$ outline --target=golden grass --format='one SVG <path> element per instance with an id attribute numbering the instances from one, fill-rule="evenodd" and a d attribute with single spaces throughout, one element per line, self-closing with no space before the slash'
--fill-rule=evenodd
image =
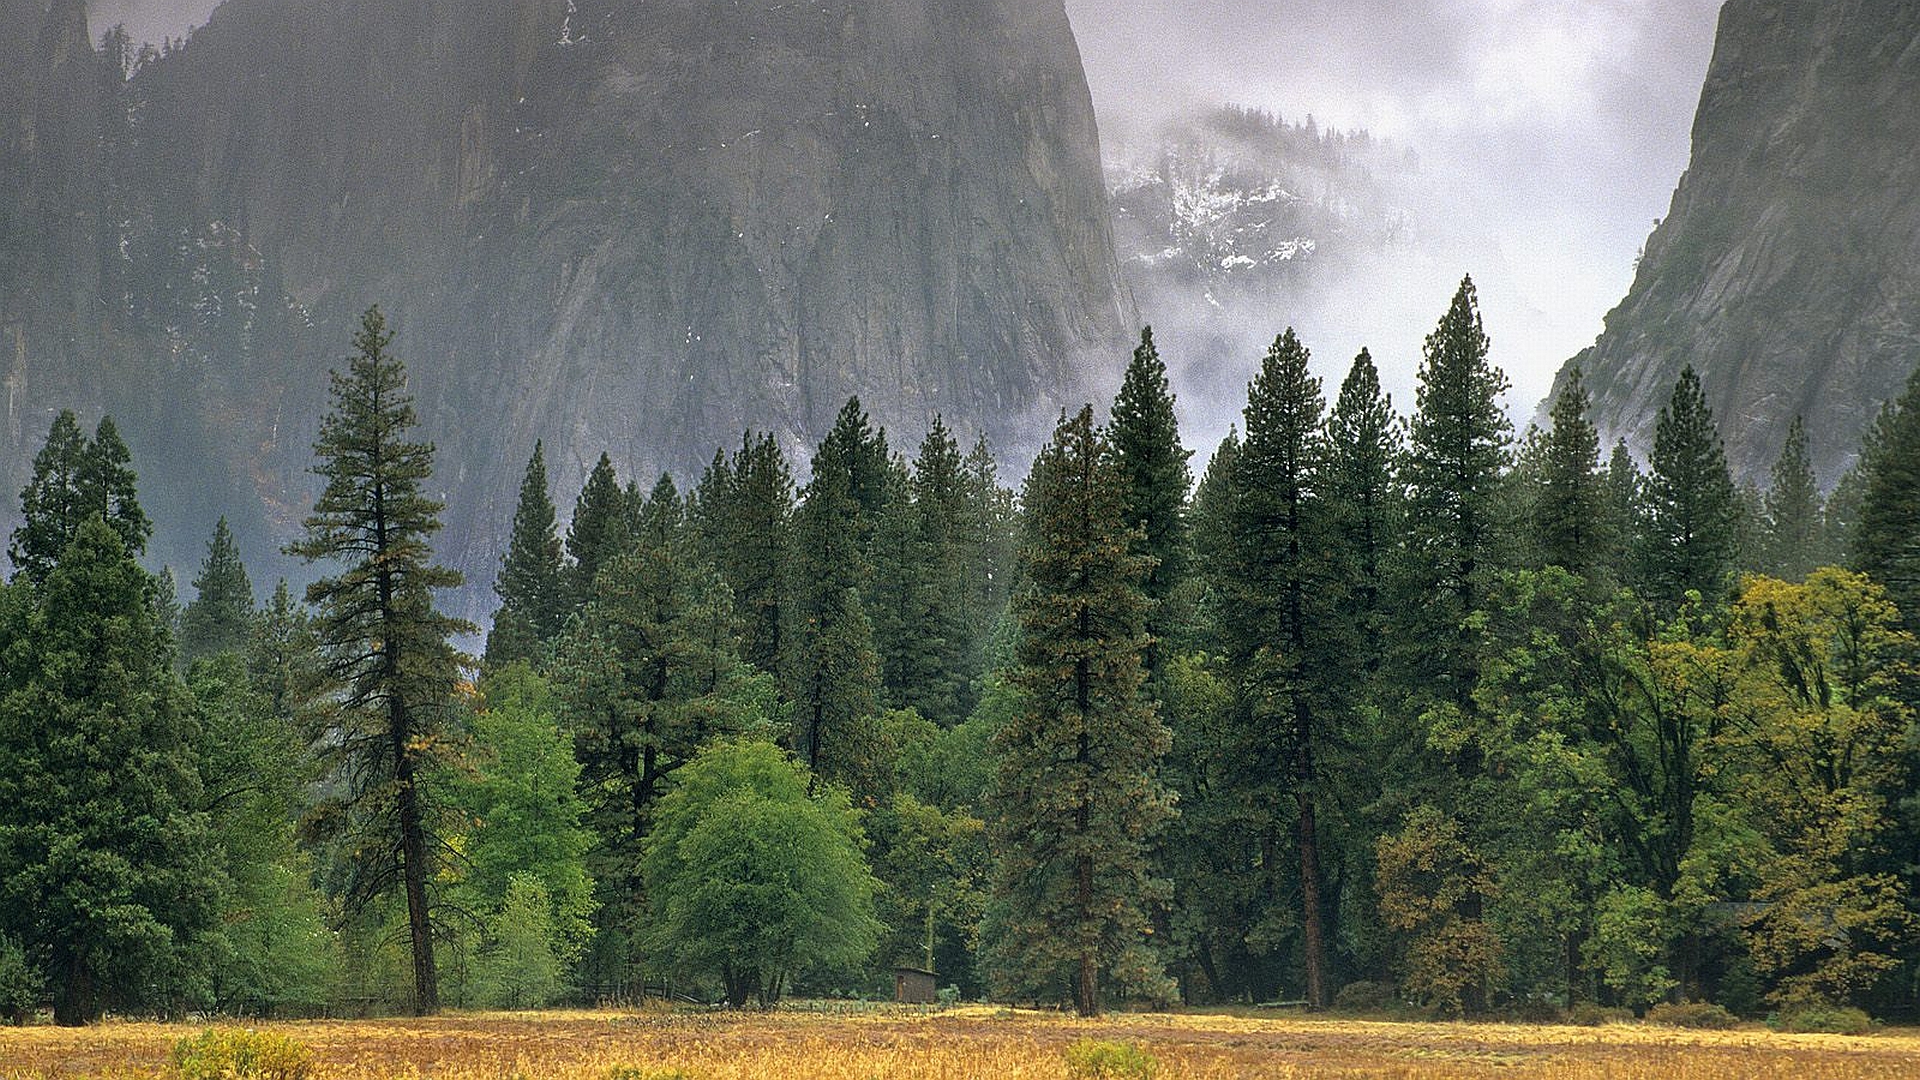
<path id="1" fill-rule="evenodd" d="M 962 1078 L 1067 1079 L 1064 1048 L 1085 1037 L 1135 1043 L 1161 1060 L 1161 1078 L 1323 1078 L 1386 1080 L 1565 1077 L 1581 1080 L 1715 1080 L 1744 1077 L 1780 1080 L 1869 1080 L 1920 1077 L 1920 1032 L 1892 1032 L 1863 1037 L 1776 1034 L 1760 1028 L 1706 1033 L 1627 1025 L 1596 1028 L 1483 1024 L 1421 1024 L 1238 1014 L 1119 1015 L 1088 1022 L 1053 1014 L 972 1007 L 928 1016 L 904 1011 L 841 1016 L 802 1013 L 730 1014 L 661 1011 L 454 1015 L 422 1020 L 294 1022 L 263 1025 L 313 1048 L 317 1080 L 400 1077 L 457 1080 L 600 1080 L 616 1066 L 679 1072 L 694 1080 L 958 1080 Z M 0 1078 L 23 1080 L 94 1076 L 161 1076 L 174 1041 L 201 1030 L 198 1025 L 111 1023 L 87 1029 L 0 1028 Z"/>

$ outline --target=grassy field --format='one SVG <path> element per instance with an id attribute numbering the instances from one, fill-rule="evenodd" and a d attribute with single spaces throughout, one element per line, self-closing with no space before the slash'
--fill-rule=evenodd
<path id="1" fill-rule="evenodd" d="M 262 1025 L 311 1047 L 315 1080 L 354 1077 L 520 1078 L 542 1080 L 778 1078 L 782 1080 L 957 1080 L 961 1078 L 1072 1078 L 1066 1049 L 1087 1039 L 1130 1042 L 1159 1060 L 1158 1077 L 1243 1078 L 1325 1077 L 1405 1080 L 1546 1077 L 1695 1080 L 1753 1076 L 1785 1080 L 1920 1077 L 1920 1031 L 1891 1032 L 1864 1037 L 1775 1034 L 1762 1029 L 1702 1033 L 1624 1024 L 1599 1028 L 1473 1024 L 1417 1024 L 1310 1018 L 1202 1014 L 1115 1016 L 1096 1021 L 982 1007 L 925 1015 L 904 1012 L 841 1016 L 789 1012 L 723 1015 L 685 1012 L 572 1012 L 460 1015 L 424 1020 L 309 1022 Z M 171 1045 L 200 1026 L 116 1023 L 80 1030 L 0 1027 L 0 1077 L 165 1076 Z"/>

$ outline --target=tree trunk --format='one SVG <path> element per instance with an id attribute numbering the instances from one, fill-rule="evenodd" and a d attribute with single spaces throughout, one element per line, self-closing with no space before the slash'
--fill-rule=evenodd
<path id="1" fill-rule="evenodd" d="M 1324 981 L 1324 934 L 1322 914 L 1322 882 L 1314 801 L 1309 791 L 1303 790 L 1296 795 L 1299 808 L 1299 840 L 1303 914 L 1303 942 L 1305 955 L 1306 995 L 1309 1010 L 1323 1010 L 1327 1003 Z"/>
<path id="2" fill-rule="evenodd" d="M 81 958 L 77 954 L 69 961 L 67 977 L 56 993 L 54 1004 L 54 1020 L 59 1026 L 83 1026 L 99 1019 L 101 1011 L 95 998 L 92 975 Z"/>
<path id="3" fill-rule="evenodd" d="M 425 830 L 418 794 L 412 753 L 407 745 L 404 709 L 396 701 L 394 731 L 399 789 L 398 796 L 404 883 L 407 901 L 415 990 L 415 1014 L 422 1016 L 436 1014 L 439 1008 L 436 972 L 426 890 L 427 856 Z"/>

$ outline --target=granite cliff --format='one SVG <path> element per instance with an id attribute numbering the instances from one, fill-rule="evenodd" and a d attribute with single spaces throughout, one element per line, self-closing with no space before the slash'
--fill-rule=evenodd
<path id="1" fill-rule="evenodd" d="M 54 409 L 112 410 L 137 454 L 171 562 L 189 565 L 216 512 L 232 514 L 260 553 L 294 527 L 314 486 L 304 470 L 326 383 L 358 311 L 377 301 L 398 329 L 450 506 L 443 554 L 476 580 L 466 613 L 479 614 L 526 453 L 544 437 L 562 500 L 603 447 L 633 473 L 689 472 L 747 427 L 773 429 L 793 449 L 817 439 L 847 396 L 858 393 L 880 422 L 916 436 L 934 411 L 1014 456 L 1038 444 L 1056 409 L 1113 379 L 1134 314 L 1115 257 L 1091 103 L 1061 0 L 657 0 L 230 0 L 182 46 L 141 55 L 120 41 L 90 48 L 83 0 L 0 0 L 0 148 L 0 262 L 0 341 L 8 408 L 0 480 L 14 491 Z"/>
<path id="2" fill-rule="evenodd" d="M 1693 157 L 1666 216 L 1647 242 L 1630 294 L 1609 317 L 1597 343 L 1574 360 L 1584 371 L 1603 433 L 1624 437 L 1641 453 L 1651 445 L 1654 422 L 1684 364 L 1695 365 L 1718 415 L 1736 473 L 1763 483 L 1796 414 L 1805 418 L 1818 475 L 1832 485 L 1853 461 L 1862 435 L 1885 400 L 1897 394 L 1920 358 L 1920 42 L 1920 5 L 1869 0 L 1730 0 L 1722 10 L 1714 56 L 1693 127 Z"/>

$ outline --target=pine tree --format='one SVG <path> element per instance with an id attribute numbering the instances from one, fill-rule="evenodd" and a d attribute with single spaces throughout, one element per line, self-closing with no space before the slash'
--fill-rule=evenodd
<path id="1" fill-rule="evenodd" d="M 347 373 L 331 374 L 331 405 L 315 444 L 316 472 L 328 482 L 306 522 L 306 537 L 288 546 L 288 553 L 312 562 L 327 560 L 344 564 L 342 574 L 310 584 L 306 598 L 318 611 L 317 632 L 327 652 L 329 671 L 341 686 L 338 726 L 323 740 L 344 786 L 343 804 L 331 818 L 358 837 L 353 849 L 361 858 L 348 900 L 358 907 L 399 880 L 404 890 L 412 955 L 415 1011 L 423 1015 L 438 1011 L 438 992 L 428 892 L 439 858 L 424 783 L 441 756 L 458 659 L 448 639 L 472 628 L 435 610 L 433 591 L 461 585 L 461 574 L 433 563 L 430 539 L 441 527 L 441 505 L 420 491 L 433 472 L 432 444 L 405 441 L 417 422 L 402 363 L 388 350 L 393 338 L 377 306 L 364 313 Z"/>
<path id="2" fill-rule="evenodd" d="M 136 558 L 144 552 L 152 527 L 139 504 L 129 453 L 110 417 L 103 417 L 91 442 L 83 435 L 73 412 L 63 410 L 52 424 L 46 444 L 35 458 L 31 478 L 21 495 L 23 523 L 10 537 L 9 556 L 17 570 L 36 582 L 43 581 L 89 516 L 99 515 L 123 538 Z"/>
<path id="3" fill-rule="evenodd" d="M 1498 400 L 1509 387 L 1505 376 L 1488 362 L 1489 343 L 1478 311 L 1476 291 L 1470 278 L 1463 282 L 1447 313 L 1425 343 L 1405 472 L 1409 495 L 1406 550 L 1407 593 L 1399 600 L 1406 612 L 1401 641 L 1413 655 L 1412 677 L 1432 684 L 1461 711 L 1469 713 L 1480 651 L 1468 628 L 1470 616 L 1482 609 L 1496 565 L 1496 501 L 1511 442 L 1511 426 Z"/>
<path id="4" fill-rule="evenodd" d="M 718 453 L 697 487 L 690 512 L 703 557 L 716 567 L 732 591 L 741 626 L 741 656 L 762 671 L 776 671 L 782 643 L 783 576 L 794 509 L 794 486 L 790 467 L 772 434 L 746 434 L 730 459 Z"/>
<path id="5" fill-rule="evenodd" d="M 908 485 L 910 500 L 905 507 L 910 525 L 906 551 L 907 620 L 900 637 L 897 684 L 889 684 L 889 700 L 947 727 L 959 724 L 972 710 L 972 684 L 977 675 L 975 629 L 982 624 L 970 620 L 969 574 L 974 540 L 963 457 L 942 419 L 936 416 L 915 460 Z"/>
<path id="6" fill-rule="evenodd" d="M 847 492 L 859 512 L 850 522 L 864 554 L 870 553 L 871 539 L 885 504 L 893 492 L 894 467 L 885 429 L 875 429 L 858 398 L 854 396 L 844 405 L 816 455 L 813 465 L 816 478 L 823 469 L 841 471 L 844 475 Z"/>
<path id="7" fill-rule="evenodd" d="M 1182 446 L 1175 410 L 1176 399 L 1156 347 L 1150 326 L 1142 334 L 1111 410 L 1109 437 L 1127 492 L 1126 523 L 1140 532 L 1134 543 L 1135 553 L 1154 560 L 1144 585 L 1149 604 L 1148 633 L 1154 639 L 1148 650 L 1149 687 L 1157 686 L 1169 651 L 1162 644 L 1173 635 L 1179 615 L 1175 608 L 1175 595 L 1191 573 L 1191 543 L 1187 513 L 1193 478 L 1189 464 L 1191 453 Z"/>
<path id="8" fill-rule="evenodd" d="M 1801 581 L 1822 562 L 1823 528 L 1821 498 L 1811 462 L 1803 419 L 1796 417 L 1790 426 L 1783 449 L 1771 472 L 1771 484 L 1764 498 L 1765 532 L 1765 573 L 1791 581 Z"/>
<path id="9" fill-rule="evenodd" d="M 629 496 L 622 490 L 609 456 L 602 452 L 577 498 L 566 538 L 566 550 L 573 563 L 570 569 L 570 600 L 573 607 L 582 606 L 591 594 L 595 577 L 606 562 L 627 549 L 631 541 L 632 511 Z"/>
<path id="10" fill-rule="evenodd" d="M 1638 551 L 1644 527 L 1641 517 L 1644 477 L 1624 440 L 1618 440 L 1609 457 L 1603 488 L 1603 510 L 1606 533 L 1610 539 L 1607 555 L 1610 563 L 1617 567 L 1626 556 Z"/>
<path id="11" fill-rule="evenodd" d="M 861 592 L 871 576 L 852 523 L 864 516 L 850 487 L 850 470 L 822 465 L 830 450 L 823 446 L 795 520 L 787 576 L 786 628 L 781 669 L 783 693 L 793 707 L 792 745 L 817 778 L 845 784 L 858 767 L 841 739 L 879 709 L 880 679 L 872 626 Z M 855 791 L 856 805 L 864 793 Z"/>
<path id="12" fill-rule="evenodd" d="M 81 509 L 84 514 L 99 514 L 121 537 L 136 558 L 144 553 L 153 528 L 138 502 L 136 478 L 131 465 L 131 455 L 110 417 L 103 416 L 88 447 L 80 477 Z"/>
<path id="13" fill-rule="evenodd" d="M 1551 426 L 1544 437 L 1539 489 L 1531 510 L 1531 532 L 1540 565 L 1557 566 L 1587 578 L 1604 569 L 1611 539 L 1605 535 L 1605 480 L 1600 470 L 1598 433 L 1588 418 L 1589 400 L 1578 366 L 1572 368 L 1551 412 Z"/>
<path id="14" fill-rule="evenodd" d="M 1862 478 L 1857 524 L 1852 539 L 1854 567 L 1882 585 L 1900 614 L 1903 629 L 1920 634 L 1920 532 L 1914 525 L 1920 518 L 1920 371 L 1916 371 L 1901 397 L 1885 408 L 1867 439 L 1859 466 Z"/>
<path id="15" fill-rule="evenodd" d="M 1384 628 L 1387 617 L 1388 568 L 1402 521 L 1404 497 L 1396 473 L 1404 451 L 1401 423 L 1381 385 L 1370 354 L 1364 348 L 1354 360 L 1326 423 L 1324 482 L 1326 500 L 1336 539 L 1329 553 L 1341 561 L 1343 617 L 1353 641 L 1360 643 L 1360 667 L 1369 674 L 1378 671 L 1384 659 Z"/>
<path id="16" fill-rule="evenodd" d="M 1277 830 L 1291 816 L 1297 829 L 1306 985 L 1309 1008 L 1327 1005 L 1319 812 L 1320 756 L 1353 650 L 1339 635 L 1340 573 L 1330 556 L 1335 538 L 1324 495 L 1323 401 L 1319 380 L 1309 375 L 1309 353 L 1290 329 L 1273 343 L 1249 389 L 1245 433 L 1237 458 L 1233 528 L 1237 561 L 1227 634 L 1242 757 L 1256 774 L 1248 788 L 1260 827 Z M 1290 795 L 1292 815 L 1280 807 Z"/>
<path id="17" fill-rule="evenodd" d="M 1100 1012 L 1103 969 L 1136 984 L 1165 981 L 1147 942 L 1147 906 L 1165 891 L 1150 871 L 1149 844 L 1172 814 L 1170 797 L 1157 780 L 1158 764 L 1169 748 L 1169 732 L 1143 693 L 1146 601 L 1141 584 L 1149 567 L 1130 550 L 1125 487 L 1089 408 L 1062 423 L 1033 466 L 1023 499 L 1028 512 L 1021 556 L 1026 584 L 1016 603 L 1022 633 L 1013 677 L 1026 706 L 994 736 L 1001 757 L 995 829 L 1002 857 L 995 884 L 1003 971 L 1070 978 L 1075 1006 L 1083 1016 Z"/>
<path id="18" fill-rule="evenodd" d="M 1667 610 L 1676 609 L 1691 591 L 1713 602 L 1725 599 L 1736 557 L 1740 507 L 1739 496 L 1726 462 L 1723 446 L 1698 376 L 1689 365 L 1684 371 L 1658 421 L 1649 474 L 1642 491 L 1644 528 L 1639 559 L 1642 587 L 1646 596 Z"/>
<path id="19" fill-rule="evenodd" d="M 253 625 L 255 608 L 251 584 L 226 518 L 218 520 L 199 574 L 194 581 L 195 599 L 185 608 L 180 621 L 179 649 L 180 661 L 184 666 L 199 658 L 226 651 L 241 652 L 247 647 Z"/>
<path id="20" fill-rule="evenodd" d="M 568 588 L 556 520 L 556 509 L 550 497 L 542 443 L 537 441 L 520 490 L 509 541 L 493 590 L 502 602 L 487 642 L 486 661 L 489 668 L 499 668 L 516 660 L 534 660 L 562 631 L 568 610 Z"/>
<path id="21" fill-rule="evenodd" d="M 44 447 L 35 455 L 30 482 L 20 495 L 24 522 L 11 535 L 8 555 L 16 570 L 35 582 L 44 581 L 84 520 L 82 485 L 88 450 L 87 441 L 72 411 L 63 410 L 54 420 Z"/>
<path id="22" fill-rule="evenodd" d="M 964 487 L 969 544 L 967 624 L 976 629 L 969 669 L 984 673 L 990 630 L 1006 608 L 1015 574 L 1016 506 L 1015 493 L 999 484 L 997 463 L 984 436 L 977 439 L 964 464 Z"/>
<path id="23" fill-rule="evenodd" d="M 0 787 L 0 935 L 21 943 L 49 977 L 59 1024 L 93 1023 L 110 1007 L 133 1010 L 179 1006 L 165 995 L 196 977 L 190 961 L 212 929 L 220 889 L 194 752 L 191 700 L 175 674 L 168 636 L 154 618 L 153 579 L 136 565 L 124 539 L 96 513 L 83 522 L 38 590 L 11 587 L 9 600 L 39 601 L 30 614 L 11 603 L 0 614 Z"/>

